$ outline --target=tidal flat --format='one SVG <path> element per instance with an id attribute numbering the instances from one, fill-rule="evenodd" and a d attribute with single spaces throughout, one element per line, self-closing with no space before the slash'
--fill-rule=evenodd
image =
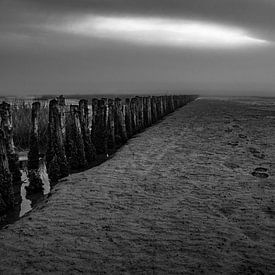
<path id="1" fill-rule="evenodd" d="M 0 232 L 0 272 L 6 274 L 66 273 L 151 274 L 274 274 L 275 201 L 275 103 L 274 98 L 239 98 L 200 98 L 169 115 L 159 123 L 152 126 L 128 141 L 113 157 L 100 165 L 88 170 L 70 175 L 55 185 L 46 199 L 20 220 L 3 228 Z"/>

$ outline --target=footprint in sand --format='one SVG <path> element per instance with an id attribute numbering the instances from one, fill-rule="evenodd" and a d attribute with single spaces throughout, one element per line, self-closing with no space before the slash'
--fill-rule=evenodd
<path id="1" fill-rule="evenodd" d="M 226 133 L 229 133 L 233 131 L 233 128 L 228 127 L 228 128 L 224 130 Z"/>
<path id="2" fill-rule="evenodd" d="M 265 158 L 265 154 L 261 153 L 260 151 L 253 147 L 249 147 L 248 150 L 252 153 L 254 157 L 261 159 L 264 159 Z"/>
<path id="3" fill-rule="evenodd" d="M 224 166 L 226 166 L 227 168 L 236 169 L 241 167 L 237 164 L 232 162 L 226 162 L 225 161 Z"/>
<path id="4" fill-rule="evenodd" d="M 269 170 L 266 168 L 262 167 L 258 167 L 254 169 L 254 171 L 259 172 L 266 172 Z"/>
<path id="5" fill-rule="evenodd" d="M 239 134 L 239 136 L 238 134 L 239 138 L 243 139 L 247 139 L 247 136 L 243 134 Z"/>
<path id="6" fill-rule="evenodd" d="M 268 170 L 266 168 L 262 167 L 258 167 L 256 168 L 255 168 L 253 172 L 251 174 L 255 177 L 261 178 L 265 178 L 269 177 L 268 173 L 267 172 Z"/>
<path id="7" fill-rule="evenodd" d="M 233 147 L 238 146 L 239 142 L 237 141 L 230 141 L 226 144 L 233 146 Z"/>

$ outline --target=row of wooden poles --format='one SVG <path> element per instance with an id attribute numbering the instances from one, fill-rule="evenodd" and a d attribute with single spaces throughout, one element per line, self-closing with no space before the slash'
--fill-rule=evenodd
<path id="1" fill-rule="evenodd" d="M 77 105 L 66 105 L 63 95 L 49 101 L 49 114 L 46 159 L 47 172 L 51 182 L 55 182 L 64 177 L 68 176 L 70 172 L 87 168 L 98 159 L 106 156 L 114 152 L 117 148 L 126 143 L 129 138 L 155 123 L 171 112 L 180 107 L 195 99 L 195 95 L 168 95 L 164 96 L 151 96 L 127 98 L 122 100 L 119 98 L 111 99 L 113 98 L 92 99 L 90 105 L 86 99 L 81 99 Z M 12 135 L 12 126 L 10 106 L 6 103 L 2 103 L 1 108 L 0 151 L 0 196 L 9 207 L 13 205 L 12 187 L 20 175 L 18 163 L 18 158 L 15 153 Z M 39 175 L 39 160 L 40 156 L 39 139 L 39 123 L 40 103 L 35 101 L 32 105 L 30 148 L 28 155 L 28 175 L 30 183 L 29 190 L 35 192 L 41 190 L 43 185 Z"/>
<path id="2" fill-rule="evenodd" d="M 12 209 L 15 205 L 15 191 L 17 186 L 21 185 L 21 173 L 19 167 L 19 161 L 18 156 L 15 151 L 15 148 L 13 140 L 13 129 L 12 122 L 11 105 L 3 101 L 0 105 L 0 215 L 4 214 L 8 209 Z"/>

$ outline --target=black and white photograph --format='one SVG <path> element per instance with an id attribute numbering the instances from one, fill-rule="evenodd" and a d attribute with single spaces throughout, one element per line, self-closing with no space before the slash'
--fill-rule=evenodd
<path id="1" fill-rule="evenodd" d="M 0 0 L 0 275 L 23 274 L 130 274 L 167 275 L 180 274 L 275 275 L 275 1 L 271 0 Z"/>

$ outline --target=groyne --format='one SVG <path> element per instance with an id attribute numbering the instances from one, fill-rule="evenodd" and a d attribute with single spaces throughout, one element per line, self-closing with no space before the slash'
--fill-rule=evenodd
<path id="1" fill-rule="evenodd" d="M 99 158 L 105 158 L 127 142 L 131 137 L 160 120 L 165 116 L 195 99 L 195 95 L 166 95 L 164 96 L 138 96 L 131 98 L 100 98 L 94 98 L 89 102 L 85 99 L 81 99 L 78 104 L 67 105 L 64 96 L 60 96 L 51 100 L 48 107 L 49 111 L 46 155 L 45 157 L 48 176 L 53 184 L 75 171 L 87 169 Z M 20 198 L 17 193 L 20 188 L 20 172 L 18 158 L 14 148 L 11 109 L 11 104 L 4 102 L 0 105 L 0 174 L 0 216 L 13 208 Z M 28 193 L 40 192 L 43 188 L 43 184 L 39 174 L 39 163 L 41 156 L 41 151 L 39 147 L 39 122 L 40 102 L 33 102 L 31 118 L 30 147 L 28 154 L 28 176 L 30 184 L 27 188 Z"/>

